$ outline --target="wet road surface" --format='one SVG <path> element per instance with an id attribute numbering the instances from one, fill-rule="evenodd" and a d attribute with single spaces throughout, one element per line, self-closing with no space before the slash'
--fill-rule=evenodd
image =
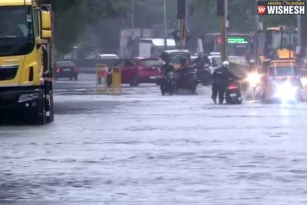
<path id="1" fill-rule="evenodd" d="M 161 96 L 158 89 L 154 86 L 146 85 L 139 88 L 123 88 L 127 95 L 119 96 L 94 95 L 90 92 L 94 85 L 91 75 L 83 75 L 78 82 L 61 81 L 56 83 L 56 121 L 52 124 L 43 127 L 17 126 L 0 126 L 0 204 L 49 204 L 86 204 L 129 204 L 170 205 L 174 204 L 235 205 L 247 204 L 252 205 L 294 205 L 307 204 L 307 141 L 306 118 L 307 114 L 306 103 L 291 105 L 277 105 L 245 102 L 241 105 L 213 105 L 210 99 L 208 89 L 201 89 L 198 95 Z M 79 89 L 85 89 L 88 93 Z"/>

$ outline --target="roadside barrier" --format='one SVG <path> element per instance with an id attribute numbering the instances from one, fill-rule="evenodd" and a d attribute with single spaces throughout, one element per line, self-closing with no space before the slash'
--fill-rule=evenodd
<path id="1" fill-rule="evenodd" d="M 112 93 L 115 94 L 119 95 L 122 94 L 121 83 L 121 69 L 117 67 L 114 67 L 112 70 Z"/>
<path id="2" fill-rule="evenodd" d="M 108 72 L 107 67 L 105 64 L 97 64 L 96 67 L 96 90 L 99 92 L 107 92 L 108 85 L 107 82 L 107 76 Z"/>
<path id="3" fill-rule="evenodd" d="M 122 94 L 121 83 L 121 69 L 116 67 L 113 68 L 110 72 L 106 64 L 97 64 L 96 67 L 96 90 L 101 93 L 104 93 L 109 94 L 110 92 L 114 95 L 120 95 Z M 108 84 L 110 84 L 112 84 L 112 88 L 110 89 L 108 89 Z M 112 78 L 110 79 L 108 77 L 111 73 Z M 112 81 L 109 83 L 108 82 L 108 80 L 110 80 Z"/>

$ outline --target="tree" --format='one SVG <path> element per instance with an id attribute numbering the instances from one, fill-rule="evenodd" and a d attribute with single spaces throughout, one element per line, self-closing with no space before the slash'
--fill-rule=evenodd
<path id="1" fill-rule="evenodd" d="M 55 30 L 55 42 L 58 53 L 65 54 L 71 51 L 74 45 L 80 38 L 83 35 L 87 25 L 95 25 L 104 19 L 113 18 L 119 18 L 127 16 L 127 11 L 128 5 L 127 1 L 117 0 L 62 0 L 42 0 L 38 3 L 51 3 L 54 12 L 55 20 L 54 18 Z"/>

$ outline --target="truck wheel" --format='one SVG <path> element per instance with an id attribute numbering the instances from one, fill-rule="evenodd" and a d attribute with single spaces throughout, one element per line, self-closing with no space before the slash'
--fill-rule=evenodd
<path id="1" fill-rule="evenodd" d="M 34 120 L 36 122 L 33 122 L 37 125 L 45 125 L 46 123 L 46 108 L 45 104 L 46 106 L 45 102 L 46 100 L 44 96 L 43 98 L 43 95 L 40 97 L 44 99 L 41 100 L 39 107 L 40 106 L 36 114 L 36 116 Z"/>
<path id="2" fill-rule="evenodd" d="M 53 96 L 50 96 L 49 104 L 50 102 L 49 109 L 49 115 L 46 116 L 46 123 L 50 123 L 54 121 L 54 107 Z"/>

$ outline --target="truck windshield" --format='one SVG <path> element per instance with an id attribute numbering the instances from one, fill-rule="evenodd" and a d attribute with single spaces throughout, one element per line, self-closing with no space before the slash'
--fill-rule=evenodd
<path id="1" fill-rule="evenodd" d="M 34 38 L 32 15 L 32 7 L 28 6 L 8 6 L 4 7 L 0 7 L 0 56 L 5 56 L 24 55 L 29 54 L 34 48 L 35 43 Z"/>
<path id="2" fill-rule="evenodd" d="M 270 76 L 293 76 L 298 75 L 298 71 L 297 67 L 289 66 L 279 66 L 277 67 L 271 67 L 270 70 Z"/>
<path id="3" fill-rule="evenodd" d="M 272 43 L 271 47 L 275 50 L 280 49 L 281 45 L 281 41 L 282 43 L 282 47 L 285 48 L 289 48 L 289 46 L 292 50 L 295 49 L 295 48 L 297 44 L 297 34 L 291 34 L 291 35 L 284 32 L 283 35 L 282 35 L 280 31 L 273 31 L 272 34 Z M 281 40 L 282 37 L 282 42 Z"/>

